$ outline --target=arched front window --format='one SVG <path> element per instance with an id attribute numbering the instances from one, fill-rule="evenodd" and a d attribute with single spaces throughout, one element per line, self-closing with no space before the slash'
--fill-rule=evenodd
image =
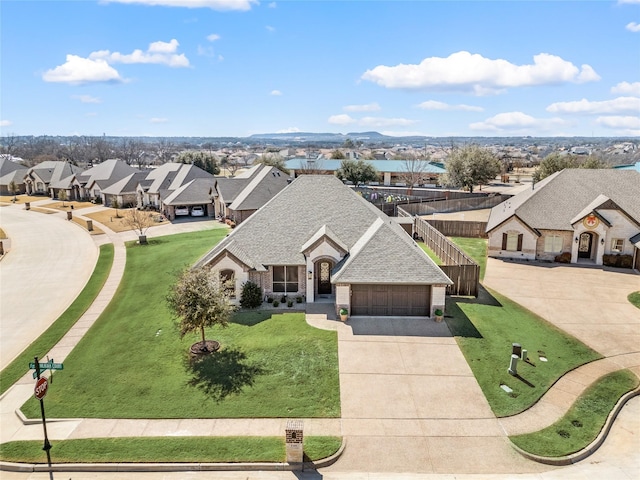
<path id="1" fill-rule="evenodd" d="M 236 299 L 235 277 L 235 273 L 232 269 L 228 269 L 220 271 L 220 279 L 223 284 L 225 284 L 226 289 L 231 299 Z"/>

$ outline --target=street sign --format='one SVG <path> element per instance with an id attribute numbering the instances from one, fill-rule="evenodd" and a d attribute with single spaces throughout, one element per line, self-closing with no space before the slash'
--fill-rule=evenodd
<path id="1" fill-rule="evenodd" d="M 46 377 L 41 377 L 36 383 L 34 390 L 35 396 L 36 399 L 41 400 L 43 399 L 47 392 L 48 386 L 48 381 Z"/>
<path id="2" fill-rule="evenodd" d="M 52 359 L 48 362 L 39 362 L 40 371 L 48 369 L 53 370 L 62 370 L 63 368 L 63 364 L 61 363 L 54 363 Z M 34 369 L 37 367 L 36 366 L 35 362 L 30 362 L 29 365 L 29 369 Z"/>

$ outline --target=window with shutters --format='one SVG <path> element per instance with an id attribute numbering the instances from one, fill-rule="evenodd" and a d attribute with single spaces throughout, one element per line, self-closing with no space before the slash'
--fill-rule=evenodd
<path id="1" fill-rule="evenodd" d="M 523 234 L 516 232 L 508 232 L 503 234 L 502 243 L 502 250 L 511 251 L 522 251 Z"/>

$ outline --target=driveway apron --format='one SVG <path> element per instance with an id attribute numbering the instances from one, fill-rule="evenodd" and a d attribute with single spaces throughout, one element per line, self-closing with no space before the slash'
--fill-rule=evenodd
<path id="1" fill-rule="evenodd" d="M 464 473 L 532 472 L 549 469 L 524 460 L 510 446 L 469 367 L 445 323 L 439 323 L 423 318 L 391 318 L 353 317 L 338 326 L 340 377 L 343 433 L 348 443 L 342 457 L 328 471 L 440 473 Z"/>

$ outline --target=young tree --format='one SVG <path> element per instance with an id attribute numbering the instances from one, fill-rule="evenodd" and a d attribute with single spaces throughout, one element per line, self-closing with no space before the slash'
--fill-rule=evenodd
<path id="1" fill-rule="evenodd" d="M 112 207 L 115 209 L 116 213 L 116 218 L 121 218 L 119 211 L 120 205 L 118 200 L 115 196 L 112 203 Z"/>
<path id="2" fill-rule="evenodd" d="M 340 168 L 336 171 L 336 175 L 338 178 L 352 182 L 356 187 L 361 184 L 372 181 L 377 181 L 379 178 L 379 171 L 370 163 L 363 160 L 352 160 L 346 159 L 341 162 Z"/>
<path id="3" fill-rule="evenodd" d="M 554 152 L 543 159 L 538 167 L 535 171 L 532 177 L 533 181 L 537 182 L 557 172 L 567 168 L 578 168 L 578 160 L 576 156 L 572 155 L 563 155 L 557 152 Z"/>
<path id="4" fill-rule="evenodd" d="M 68 198 L 67 193 L 65 189 L 60 189 L 58 193 L 58 198 L 61 202 L 62 200 L 62 206 L 64 209 L 65 205 L 65 202 Z"/>
<path id="5" fill-rule="evenodd" d="M 131 228 L 138 233 L 140 244 L 145 244 L 147 243 L 145 234 L 147 229 L 152 226 L 154 222 L 152 213 L 133 208 L 126 212 L 123 220 L 124 224 Z"/>
<path id="6" fill-rule="evenodd" d="M 469 145 L 461 148 L 455 148 L 450 154 L 446 161 L 446 168 L 447 172 L 444 179 L 445 184 L 467 189 L 472 193 L 475 185 L 482 185 L 493 179 L 500 173 L 501 169 L 500 163 L 494 155 L 488 150 L 477 145 Z"/>
<path id="7" fill-rule="evenodd" d="M 16 182 L 12 180 L 9 184 L 8 186 L 9 190 L 13 196 L 13 202 L 15 203 L 17 200 L 16 194 L 18 190 L 18 188 Z"/>
<path id="8" fill-rule="evenodd" d="M 399 178 L 405 183 L 407 184 L 408 190 L 410 194 L 414 186 L 424 184 L 429 177 L 428 171 L 429 167 L 429 159 L 412 157 L 414 158 L 407 158 L 403 160 L 403 171 L 399 174 Z"/>
<path id="9" fill-rule="evenodd" d="M 334 149 L 331 154 L 330 158 L 333 159 L 337 159 L 342 160 L 346 158 L 345 154 L 340 150 L 338 149 Z"/>
<path id="10" fill-rule="evenodd" d="M 208 351 L 204 328 L 215 326 L 226 327 L 234 310 L 234 306 L 230 302 L 230 295 L 228 287 L 220 278 L 218 274 L 205 267 L 186 269 L 181 275 L 167 296 L 167 303 L 170 310 L 178 319 L 178 324 L 181 337 L 189 333 L 199 331 L 201 335 L 201 351 Z"/>
<path id="11" fill-rule="evenodd" d="M 213 155 L 203 151 L 187 151 L 180 154 L 177 159 L 178 163 L 192 164 L 214 175 L 218 175 L 220 171 L 216 157 Z"/>
<path id="12" fill-rule="evenodd" d="M 286 168 L 285 160 L 282 156 L 278 154 L 266 153 L 259 158 L 258 162 L 267 165 L 272 166 L 278 169 L 284 173 L 289 174 L 289 169 Z"/>

